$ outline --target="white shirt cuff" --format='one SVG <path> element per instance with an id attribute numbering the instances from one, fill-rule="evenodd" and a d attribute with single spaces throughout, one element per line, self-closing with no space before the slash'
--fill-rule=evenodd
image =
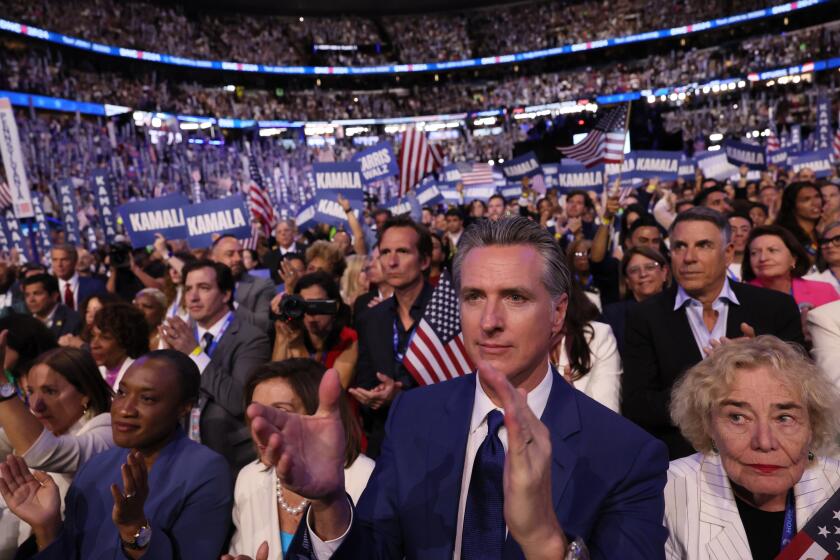
<path id="1" fill-rule="evenodd" d="M 198 367 L 199 372 L 203 374 L 203 372 L 209 364 L 211 360 L 209 356 L 206 353 L 202 352 L 197 355 L 190 355 L 190 357 Z"/>
<path id="2" fill-rule="evenodd" d="M 328 560 L 337 550 L 344 541 L 348 535 L 353 523 L 353 508 L 348 497 L 348 505 L 350 506 L 351 514 L 350 523 L 344 533 L 335 539 L 328 541 L 324 541 L 318 537 L 311 527 L 310 518 L 311 509 L 307 512 L 306 521 L 307 529 L 313 549 L 313 554 L 317 560 Z"/>

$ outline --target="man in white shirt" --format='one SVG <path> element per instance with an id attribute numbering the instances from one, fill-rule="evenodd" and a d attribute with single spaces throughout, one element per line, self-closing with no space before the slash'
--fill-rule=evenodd
<path id="1" fill-rule="evenodd" d="M 479 372 L 401 394 L 392 406 L 380 460 L 355 510 L 343 493 L 343 432 L 338 413 L 339 384 L 336 372 L 330 369 L 321 384 L 319 411 L 313 416 L 301 416 L 254 404 L 248 410 L 256 440 L 267 448 L 265 457 L 275 463 L 280 483 L 313 501 L 287 555 L 296 558 L 418 558 L 467 560 L 493 558 L 572 558 L 581 547 L 588 547 L 592 558 L 664 559 L 663 497 L 667 461 L 664 446 L 618 415 L 602 407 L 571 386 L 548 364 L 550 348 L 563 329 L 570 279 L 563 254 L 548 232 L 532 221 L 519 217 L 495 221 L 479 220 L 465 232 L 454 264 L 464 347 Z"/>
<path id="2" fill-rule="evenodd" d="M 162 337 L 165 345 L 189 355 L 198 367 L 202 376 L 201 393 L 198 405 L 190 415 L 189 436 L 225 456 L 235 472 L 253 459 L 255 455 L 244 420 L 243 390 L 252 370 L 270 360 L 270 345 L 265 333 L 249 322 L 238 317 L 232 308 L 233 277 L 229 268 L 222 264 L 206 260 L 186 264 L 182 270 L 185 304 L 191 320 L 189 325 L 177 316 L 168 318 L 163 324 Z"/>

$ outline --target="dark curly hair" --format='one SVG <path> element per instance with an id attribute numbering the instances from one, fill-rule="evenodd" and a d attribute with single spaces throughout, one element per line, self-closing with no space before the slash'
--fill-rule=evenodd
<path id="1" fill-rule="evenodd" d="M 112 335 L 121 348 L 125 350 L 129 357 L 135 359 L 149 351 L 149 327 L 143 313 L 132 305 L 124 302 L 108 303 L 98 311 L 94 317 L 93 326 L 101 331 Z"/>

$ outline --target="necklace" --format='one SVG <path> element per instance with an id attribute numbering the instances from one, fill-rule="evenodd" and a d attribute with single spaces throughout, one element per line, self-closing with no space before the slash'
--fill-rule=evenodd
<path id="1" fill-rule="evenodd" d="M 308 500 L 304 499 L 299 505 L 293 507 L 283 498 L 283 488 L 279 479 L 275 475 L 275 483 L 277 499 L 278 504 L 283 510 L 292 515 L 298 515 L 302 513 L 308 504 Z"/>

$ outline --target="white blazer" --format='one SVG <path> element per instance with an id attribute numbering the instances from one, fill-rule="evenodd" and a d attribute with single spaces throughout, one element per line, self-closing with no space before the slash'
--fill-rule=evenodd
<path id="1" fill-rule="evenodd" d="M 670 534 L 665 546 L 666 558 L 685 560 L 752 560 L 747 538 L 730 483 L 721 463 L 719 454 L 697 454 L 670 462 L 664 494 L 665 500 L 665 516 L 664 523 Z M 797 528 L 798 532 L 840 487 L 840 462 L 832 458 L 818 457 L 805 471 L 801 479 L 794 487 Z"/>
<path id="2" fill-rule="evenodd" d="M 231 542 L 229 553 L 234 556 L 241 555 L 253 556 L 262 542 L 267 541 L 269 548 L 269 558 L 273 560 L 283 559 L 274 472 L 257 461 L 244 466 L 237 477 L 234 494 L 233 520 L 236 530 Z M 365 488 L 375 465 L 373 460 L 364 455 L 360 455 L 349 468 L 345 469 L 345 488 L 355 505 Z"/>
<path id="3" fill-rule="evenodd" d="M 818 365 L 830 379 L 836 387 L 840 387 L 840 301 L 835 301 L 810 310 L 807 315 L 808 328 L 813 344 L 812 354 Z"/>
<path id="4" fill-rule="evenodd" d="M 594 321 L 590 323 L 594 332 L 589 344 L 591 355 L 591 369 L 586 375 L 574 382 L 574 387 L 615 412 L 619 412 L 622 365 L 615 337 L 610 326 L 604 323 Z M 556 367 L 561 374 L 569 363 L 569 359 L 565 349 L 564 341 L 561 341 L 561 353 Z"/>
<path id="5" fill-rule="evenodd" d="M 120 368 L 114 382 L 113 389 L 115 393 L 118 389 L 121 381 L 125 373 L 129 367 L 133 364 L 134 361 L 135 360 L 127 356 Z M 104 379 L 106 379 L 107 373 L 107 369 L 103 366 L 99 366 L 100 373 Z"/>

